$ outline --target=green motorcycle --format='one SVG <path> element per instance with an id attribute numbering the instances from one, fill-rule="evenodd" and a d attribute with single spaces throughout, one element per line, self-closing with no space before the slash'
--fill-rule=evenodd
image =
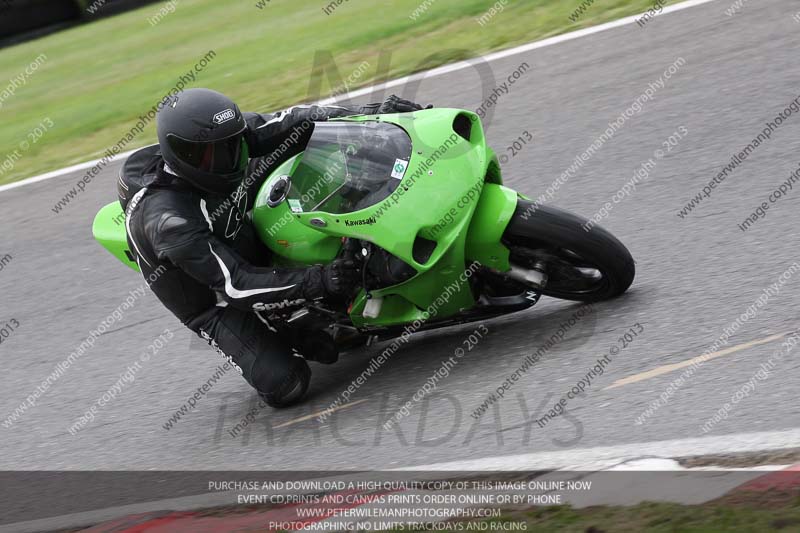
<path id="1" fill-rule="evenodd" d="M 352 300 L 336 306 L 296 301 L 267 305 L 259 310 L 313 335 L 323 333 L 342 347 L 346 342 L 390 338 L 408 332 L 470 322 L 527 309 L 545 295 L 561 299 L 589 302 L 614 298 L 627 290 L 635 275 L 634 261 L 626 247 L 607 231 L 597 226 L 584 230 L 587 220 L 559 209 L 535 203 L 503 185 L 497 156 L 487 145 L 480 118 L 472 112 L 455 109 L 432 109 L 406 114 L 347 117 L 317 124 L 304 151 L 269 171 L 256 200 L 252 219 L 263 242 L 273 251 L 276 266 L 322 265 L 342 256 L 360 262 L 363 275 L 362 287 Z M 99 212 L 94 223 L 94 237 L 120 260 L 132 268 L 120 206 L 116 201 Z"/>

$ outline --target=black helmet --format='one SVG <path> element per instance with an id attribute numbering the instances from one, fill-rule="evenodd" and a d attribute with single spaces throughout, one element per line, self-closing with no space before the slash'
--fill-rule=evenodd
<path id="1" fill-rule="evenodd" d="M 246 123 L 239 109 L 230 99 L 218 92 L 206 89 L 189 89 L 169 98 L 157 114 L 157 132 L 162 155 L 170 170 L 197 188 L 214 193 L 226 193 L 234 191 L 242 180 L 249 161 L 249 151 L 245 139 Z"/>

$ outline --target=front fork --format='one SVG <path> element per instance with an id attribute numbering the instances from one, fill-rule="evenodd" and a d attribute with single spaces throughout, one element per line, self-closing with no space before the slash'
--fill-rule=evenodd
<path id="1" fill-rule="evenodd" d="M 534 289 L 543 289 L 547 282 L 547 276 L 543 269 L 534 268 L 530 269 L 513 265 L 510 260 L 510 251 L 501 240 L 516 210 L 519 194 L 510 188 L 494 183 L 485 183 L 483 190 L 470 224 L 466 242 L 466 257 L 468 264 L 475 260 L 499 274 L 504 275 Z"/>

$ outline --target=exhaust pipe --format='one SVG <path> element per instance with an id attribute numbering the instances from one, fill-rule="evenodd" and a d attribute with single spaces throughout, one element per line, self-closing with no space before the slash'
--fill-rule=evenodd
<path id="1" fill-rule="evenodd" d="M 546 286 L 548 279 L 547 273 L 537 269 L 530 269 L 522 268 L 512 264 L 510 270 L 502 273 L 510 278 L 537 289 L 542 289 Z"/>

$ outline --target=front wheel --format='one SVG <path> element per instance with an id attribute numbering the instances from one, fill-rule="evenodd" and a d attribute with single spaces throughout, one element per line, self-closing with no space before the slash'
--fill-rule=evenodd
<path id="1" fill-rule="evenodd" d="M 514 215 L 503 236 L 503 242 L 511 251 L 510 261 L 514 266 L 545 272 L 548 278 L 546 285 L 538 291 L 545 295 L 560 299 L 591 302 L 613 298 L 623 293 L 630 287 L 635 275 L 634 260 L 625 246 L 608 231 L 596 225 L 586 231 L 587 220 L 566 211 L 520 199 Z"/>

